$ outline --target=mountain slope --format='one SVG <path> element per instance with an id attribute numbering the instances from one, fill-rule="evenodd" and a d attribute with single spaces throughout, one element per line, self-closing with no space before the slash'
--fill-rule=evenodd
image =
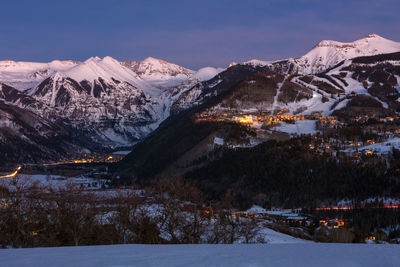
<path id="1" fill-rule="evenodd" d="M 16 89 L 25 90 L 25 94 L 14 89 L 12 97 L 9 92 L 1 97 L 7 101 L 18 96 L 21 100 L 14 99 L 11 103 L 21 108 L 25 108 L 43 117 L 48 117 L 50 113 L 69 120 L 74 127 L 87 129 L 93 133 L 93 140 L 109 145 L 129 145 L 142 138 L 157 127 L 160 122 L 170 115 L 168 111 L 160 111 L 163 106 L 171 106 L 169 99 L 160 96 L 160 90 L 144 80 L 136 73 L 111 57 L 100 58 L 95 57 L 82 62 L 60 62 L 54 61 L 50 63 L 5 62 L 0 67 L 0 79 L 4 79 L 4 84 L 14 84 L 20 86 Z M 163 72 L 165 81 L 169 83 L 169 65 L 175 66 L 177 70 L 183 71 L 187 76 L 178 78 L 182 80 L 187 79 L 192 72 L 176 65 L 165 62 L 162 66 L 150 66 L 157 63 L 154 59 L 146 63 L 148 67 Z M 179 96 L 178 88 L 187 89 L 181 86 L 174 90 Z"/>
<path id="2" fill-rule="evenodd" d="M 8 104 L 0 99 L 0 148 L 2 160 L 1 165 L 9 163 L 40 162 L 44 160 L 51 160 L 64 158 L 68 152 L 79 152 L 87 147 L 94 148 L 101 148 L 92 142 L 90 138 L 86 137 L 81 130 L 74 129 L 60 119 L 52 121 L 41 117 L 33 113 L 26 109 L 22 109 L 14 105 Z"/>
<path id="3" fill-rule="evenodd" d="M 75 127 L 81 127 L 91 129 L 97 132 L 101 139 L 109 143 L 122 144 L 128 144 L 140 138 L 145 134 L 142 128 L 156 121 L 158 117 L 153 111 L 152 106 L 151 97 L 127 82 L 120 82 L 112 78 L 107 81 L 99 77 L 91 83 L 85 80 L 79 83 L 73 79 L 63 77 L 57 73 L 53 76 L 45 80 L 34 89 L 31 95 L 39 101 L 53 108 L 57 115 L 64 118 L 68 118 Z M 39 111 L 39 114 L 45 115 Z"/>
<path id="4" fill-rule="evenodd" d="M 140 180 L 156 176 L 173 164 L 191 150 L 196 150 L 195 148 L 204 140 L 212 136 L 214 132 L 219 131 L 219 126 L 214 123 L 196 123 L 195 115 L 208 107 L 218 103 L 239 83 L 256 72 L 266 70 L 264 67 L 255 67 L 247 65 L 236 65 L 219 74 L 211 80 L 203 82 L 184 92 L 177 102 L 178 104 L 173 107 L 174 116 L 165 121 L 161 126 L 141 142 L 136 145 L 132 153 L 127 156 L 118 166 L 121 176 L 135 177 Z M 240 125 L 230 124 L 225 127 L 233 132 L 234 127 L 240 133 Z M 201 149 L 200 154 L 204 154 L 207 149 Z"/>
<path id="5" fill-rule="evenodd" d="M 189 99 L 192 106 L 167 119 L 161 126 L 133 148 L 132 152 L 115 166 L 116 183 L 127 182 L 150 184 L 157 179 L 178 175 L 195 182 L 210 201 L 219 200 L 227 195 L 235 206 L 245 209 L 253 204 L 287 208 L 321 205 L 321 202 L 338 201 L 344 199 L 361 200 L 383 196 L 398 198 L 400 190 L 396 161 L 389 169 L 386 161 L 376 155 L 353 157 L 338 148 L 346 142 L 350 148 L 360 136 L 369 139 L 376 134 L 377 140 L 382 137 L 366 126 L 354 123 L 361 117 L 371 118 L 371 124 L 375 121 L 378 127 L 397 127 L 398 123 L 381 125 L 381 121 L 391 120 L 399 110 L 400 68 L 400 52 L 376 56 L 354 58 L 343 62 L 325 73 L 313 75 L 286 75 L 271 70 L 269 66 L 239 65 L 229 68 L 212 79 L 195 86 L 182 94 L 182 99 Z M 341 138 L 345 135 L 350 135 L 349 139 L 340 139 L 343 143 L 332 149 L 335 144 L 335 134 Z M 299 136 L 303 127 L 309 127 L 313 136 Z M 329 126 L 316 126 L 328 120 Z M 322 148 L 314 149 L 320 141 Z M 295 129 L 294 134 L 287 129 Z"/>
<path id="6" fill-rule="evenodd" d="M 172 107 L 182 93 L 199 83 L 201 79 L 205 79 L 221 70 L 212 69 L 202 73 L 201 77 L 196 76 L 197 72 L 186 69 L 177 65 L 153 58 L 149 58 L 141 62 L 132 63 L 120 62 L 110 57 L 100 58 L 94 57 L 82 62 L 62 61 L 55 61 L 48 63 L 37 63 L 4 61 L 0 63 L 0 93 L 0 97 L 7 106 L 11 105 L 24 110 L 39 118 L 47 118 L 52 122 L 63 121 L 63 125 L 76 131 L 89 138 L 88 145 L 79 149 L 100 147 L 94 144 L 100 144 L 104 147 L 115 146 L 129 146 L 148 135 L 164 120 L 170 116 Z M 163 83 L 163 87 L 158 87 L 159 82 Z M 38 153 L 35 157 L 41 158 Z M 17 88 L 9 86 L 14 84 Z"/>
<path id="7" fill-rule="evenodd" d="M 344 118 L 366 114 L 380 116 L 390 116 L 399 111 L 400 67 L 400 53 L 357 58 L 343 62 L 340 66 L 324 74 L 312 75 L 284 75 L 270 70 L 269 66 L 236 65 L 219 74 L 212 79 L 195 86 L 182 94 L 180 99 L 185 99 L 193 107 L 180 114 L 178 113 L 189 106 L 178 106 L 174 107 L 178 116 L 172 117 L 142 142 L 136 145 L 131 153 L 117 165 L 118 171 L 122 177 L 134 177 L 140 181 L 160 176 L 176 171 L 184 173 L 191 169 L 187 166 L 208 155 L 214 148 L 216 137 L 220 139 L 228 146 L 247 146 L 257 144 L 258 137 L 254 137 L 254 132 L 246 130 L 232 120 L 228 123 L 230 116 L 239 116 L 249 114 L 255 116 L 278 114 L 309 115 L 320 113 L 327 115 L 334 114 Z M 271 133 L 265 136 L 263 140 L 284 138 L 284 135 L 275 135 Z"/>
<path id="8" fill-rule="evenodd" d="M 314 74 L 323 72 L 328 69 L 345 60 L 357 57 L 392 53 L 400 51 L 400 42 L 396 42 L 382 37 L 376 34 L 370 34 L 361 39 L 349 43 L 329 40 L 324 40 L 319 43 L 311 50 L 303 56 L 298 58 L 291 58 L 274 62 L 269 62 L 257 60 L 252 60 L 243 64 L 264 65 L 269 65 L 274 71 L 293 74 Z"/>

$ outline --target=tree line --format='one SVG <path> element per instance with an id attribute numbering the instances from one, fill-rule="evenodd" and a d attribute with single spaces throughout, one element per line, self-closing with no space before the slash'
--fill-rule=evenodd
<path id="1" fill-rule="evenodd" d="M 382 197 L 400 198 L 400 185 L 399 172 L 400 160 L 399 153 L 394 149 L 387 159 L 376 155 L 355 158 L 351 156 L 311 151 L 308 146 L 313 140 L 308 136 L 301 136 L 287 141 L 279 142 L 272 140 L 251 148 L 235 149 L 236 150 L 226 149 L 220 154 L 219 158 L 210 162 L 202 163 L 202 167 L 185 174 L 186 179 L 196 181 L 199 187 L 208 199 L 216 201 L 227 194 L 233 195 L 235 208 L 246 209 L 255 204 L 268 208 L 273 207 L 300 208 L 311 207 L 318 207 L 324 202 L 336 203 L 343 199 L 357 200 L 362 201 L 369 198 Z"/>
<path id="2" fill-rule="evenodd" d="M 204 199 L 200 191 L 192 184 L 178 177 L 169 178 L 158 181 L 154 186 L 143 191 L 134 190 L 133 187 L 116 189 L 108 191 L 89 191 L 75 184 L 67 184 L 56 188 L 46 185 L 36 183 L 32 184 L 16 179 L 8 186 L 0 186 L 0 243 L 3 248 L 17 247 L 99 245 L 136 243 L 145 244 L 192 244 L 205 243 L 264 242 L 258 237 L 258 225 L 253 219 L 237 217 L 232 215 L 232 207 L 228 198 L 222 202 L 204 205 Z"/>

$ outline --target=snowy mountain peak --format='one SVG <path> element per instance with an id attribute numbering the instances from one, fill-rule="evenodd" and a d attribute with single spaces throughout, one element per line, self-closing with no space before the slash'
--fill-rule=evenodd
<path id="1" fill-rule="evenodd" d="M 115 64 L 119 64 L 121 63 L 117 60 L 109 56 L 106 56 L 102 59 L 101 60 L 102 62 L 107 63 Z"/>
<path id="2" fill-rule="evenodd" d="M 97 56 L 93 57 L 91 57 L 84 61 L 83 63 L 86 63 L 97 62 L 101 60 L 101 58 Z"/>
<path id="3" fill-rule="evenodd" d="M 324 40 L 318 43 L 315 47 L 323 47 L 327 46 L 336 47 L 344 47 L 348 46 L 352 47 L 356 47 L 366 43 L 373 43 L 378 42 L 382 45 L 386 44 L 391 45 L 394 43 L 398 43 L 388 39 L 384 38 L 377 34 L 373 33 L 367 35 L 363 38 L 355 41 L 346 43 L 347 42 L 341 42 L 330 40 Z"/>
<path id="4" fill-rule="evenodd" d="M 284 72 L 304 74 L 314 74 L 322 72 L 332 67 L 345 60 L 363 56 L 371 56 L 381 54 L 386 54 L 400 52 L 400 42 L 393 41 L 380 36 L 377 34 L 367 34 L 364 38 L 351 42 L 342 42 L 331 40 L 324 40 L 320 42 L 311 50 L 306 54 L 298 58 L 291 58 L 272 62 L 270 61 L 252 60 L 241 63 L 256 66 L 270 66 L 272 70 L 276 70 L 279 72 Z"/>
<path id="5" fill-rule="evenodd" d="M 234 66 L 238 64 L 237 62 L 231 62 L 228 66 L 228 68 Z"/>
<path id="6" fill-rule="evenodd" d="M 172 63 L 160 59 L 152 58 L 154 57 L 149 57 L 142 61 L 138 61 L 131 67 L 133 71 L 135 71 L 138 75 L 143 76 L 150 76 L 161 75 L 165 74 L 170 76 L 185 75 L 189 75 L 193 73 L 193 71 Z"/>
<path id="7" fill-rule="evenodd" d="M 199 69 L 194 75 L 192 75 L 200 81 L 205 81 L 209 80 L 220 73 L 221 72 L 225 70 L 226 69 L 220 68 L 209 67 L 206 67 Z"/>
<path id="8" fill-rule="evenodd" d="M 147 58 L 142 61 L 145 62 L 164 62 L 168 63 L 169 62 L 163 61 L 163 60 L 152 57 L 147 57 Z"/>
<path id="9" fill-rule="evenodd" d="M 306 55 L 294 60 L 299 66 L 298 72 L 303 73 L 315 73 L 320 72 L 335 65 L 344 60 L 356 57 L 365 56 L 370 56 L 379 54 L 392 53 L 400 51 L 400 43 L 386 39 L 376 34 L 370 34 L 361 39 L 353 42 L 341 42 L 329 40 L 324 40 L 319 43 L 310 51 Z"/>
<path id="10" fill-rule="evenodd" d="M 370 39 L 377 38 L 386 39 L 382 37 L 377 34 L 373 33 L 374 34 L 369 34 L 364 37 L 364 39 Z"/>
<path id="11" fill-rule="evenodd" d="M 379 49 L 383 50 L 383 52 L 387 53 L 386 49 L 393 46 L 393 45 L 398 46 L 400 43 L 395 42 L 384 38 L 376 34 L 369 34 L 364 37 L 364 38 L 357 40 L 353 42 L 342 42 L 330 40 L 324 40 L 318 43 L 314 48 L 325 47 L 330 47 L 338 49 L 343 49 L 348 50 L 351 48 L 366 48 L 365 45 L 369 44 L 374 47 L 372 48 L 379 50 Z"/>
<path id="12" fill-rule="evenodd" d="M 50 62 L 49 65 L 75 65 L 80 63 L 79 61 L 67 60 L 54 60 Z"/>
<path id="13" fill-rule="evenodd" d="M 336 41 L 330 40 L 323 40 L 317 44 L 314 48 L 315 50 L 315 48 L 324 47 L 340 47 L 344 44 Z M 351 45 L 350 43 L 349 45 Z"/>
<path id="14" fill-rule="evenodd" d="M 159 59 L 149 57 L 141 61 L 137 61 L 123 62 L 121 64 L 126 67 L 130 69 L 140 77 L 141 79 L 155 87 L 160 89 L 163 91 L 172 87 L 176 86 L 191 77 L 194 71 L 185 68 L 175 64 Z"/>
<path id="15" fill-rule="evenodd" d="M 60 80 L 64 78 L 62 74 L 59 72 L 55 72 L 53 76 L 52 75 L 53 80 Z"/>
<path id="16" fill-rule="evenodd" d="M 0 61 L 0 66 L 5 66 L 13 64 L 17 63 L 16 62 L 11 60 L 2 60 L 4 61 Z"/>

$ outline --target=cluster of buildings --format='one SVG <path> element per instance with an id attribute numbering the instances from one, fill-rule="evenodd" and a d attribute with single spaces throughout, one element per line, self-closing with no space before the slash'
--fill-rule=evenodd
<path id="1" fill-rule="evenodd" d="M 245 114 L 242 112 L 238 112 L 226 111 L 228 112 L 221 113 L 215 112 L 211 113 L 205 112 L 202 113 L 197 116 L 197 121 L 215 121 L 236 122 L 241 124 L 250 126 L 263 125 L 273 125 L 278 123 L 287 121 L 304 120 L 306 117 L 303 115 L 298 115 L 298 116 L 287 114 L 281 114 L 279 113 L 271 116 L 269 112 L 262 112 Z"/>
<path id="2" fill-rule="evenodd" d="M 317 115 L 316 120 L 317 118 L 321 126 L 331 128 L 345 126 L 345 123 L 338 120 L 337 117 L 333 116 L 318 116 Z"/>
<path id="3" fill-rule="evenodd" d="M 379 122 L 385 123 L 390 122 L 392 122 L 399 118 L 398 116 L 394 117 L 378 117 L 366 115 L 362 115 L 355 117 L 354 121 L 360 123 L 364 123 L 371 119 L 373 119 Z"/>
<path id="4" fill-rule="evenodd" d="M 254 212 L 239 212 L 231 215 L 234 216 L 238 216 L 253 219 L 265 220 L 269 222 L 277 224 L 292 225 L 300 225 L 309 226 L 315 222 L 314 216 L 303 214 L 299 214 L 300 210 L 279 210 L 275 211 L 271 210 L 262 210 Z M 318 221 L 319 226 L 323 226 L 329 229 L 337 229 L 345 226 L 345 222 L 343 219 L 333 218 L 325 218 Z"/>
<path id="5" fill-rule="evenodd" d="M 375 148 L 377 142 L 384 142 L 391 138 L 400 137 L 400 129 L 391 122 L 395 122 L 400 119 L 396 117 L 387 117 L 381 118 L 364 115 L 358 116 L 351 122 L 345 122 L 334 116 L 315 113 L 308 115 L 295 115 L 287 114 L 288 110 L 281 110 L 272 114 L 268 111 L 246 110 L 239 110 L 225 109 L 215 110 L 211 109 L 197 114 L 197 121 L 230 122 L 234 122 L 251 127 L 259 128 L 255 132 L 262 133 L 262 129 L 270 129 L 270 126 L 278 126 L 282 123 L 289 123 L 293 124 L 299 120 L 311 120 L 316 121 L 316 128 L 323 135 L 314 135 L 315 139 L 309 145 L 309 149 L 319 154 L 330 153 L 344 153 L 358 159 L 365 155 L 373 155 L 379 153 Z M 361 142 L 357 140 L 346 140 L 346 135 L 342 135 L 339 139 L 331 137 L 329 138 L 326 134 L 333 136 L 338 129 L 344 128 L 350 124 L 355 123 L 359 124 L 367 121 L 371 118 L 380 123 L 374 124 L 364 126 L 366 131 L 373 133 L 377 136 L 377 138 Z"/>
<path id="6" fill-rule="evenodd" d="M 318 113 L 310 115 L 295 115 L 287 114 L 288 110 L 281 110 L 276 112 L 272 116 L 271 112 L 258 111 L 256 112 L 245 112 L 229 110 L 223 110 L 222 112 L 214 111 L 206 111 L 197 115 L 197 121 L 223 121 L 228 122 L 233 121 L 241 124 L 250 126 L 265 125 L 274 125 L 278 124 L 282 122 L 294 122 L 297 120 L 315 120 L 325 127 L 330 127 L 345 126 L 345 123 L 338 120 L 338 118 L 334 116 L 325 116 Z"/>
<path id="7" fill-rule="evenodd" d="M 331 138 L 324 141 L 316 141 L 318 142 L 308 144 L 308 148 L 313 151 L 320 154 L 327 153 L 332 153 L 330 154 L 336 153 L 336 151 L 342 152 L 355 157 L 355 158 L 359 158 L 363 155 L 371 155 L 375 154 L 375 151 L 371 149 L 363 148 L 363 144 L 359 142 L 349 141 L 340 142 L 339 145 L 336 139 Z M 366 145 L 371 145 L 377 143 L 373 140 L 367 140 Z"/>
<path id="8" fill-rule="evenodd" d="M 80 153 L 75 155 L 75 159 L 68 160 L 55 162 L 53 163 L 47 163 L 42 165 L 45 166 L 60 165 L 65 164 L 75 164 L 96 163 L 112 163 L 117 162 L 123 159 L 124 155 L 114 154 L 105 154 L 85 153 Z"/>
<path id="9" fill-rule="evenodd" d="M 341 219 L 327 219 L 323 220 L 319 220 L 320 226 L 324 226 L 328 228 L 329 229 L 337 229 L 344 226 L 345 224 L 345 222 Z"/>

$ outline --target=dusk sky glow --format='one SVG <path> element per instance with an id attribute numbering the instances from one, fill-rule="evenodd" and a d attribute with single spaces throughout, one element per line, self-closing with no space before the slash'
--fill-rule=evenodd
<path id="1" fill-rule="evenodd" d="M 322 39 L 344 41 L 353 41 L 361 38 L 370 33 L 376 33 L 391 40 L 400 41 L 400 21 L 398 13 L 400 9 L 400 1 L 396 0 L 346 0 L 325 1 L 311 0 L 253 0 L 245 1 L 211 0 L 183 1 L 179 0 L 159 1 L 87 0 L 49 1 L 2 0 L 1 4 L 0 29 L 0 60 L 33 61 L 50 61 L 54 59 L 84 60 L 92 56 L 110 56 L 122 61 L 143 59 L 149 56 L 159 58 L 194 69 L 206 66 L 225 67 L 232 61 L 240 62 L 253 59 L 271 60 L 302 56 Z"/>

